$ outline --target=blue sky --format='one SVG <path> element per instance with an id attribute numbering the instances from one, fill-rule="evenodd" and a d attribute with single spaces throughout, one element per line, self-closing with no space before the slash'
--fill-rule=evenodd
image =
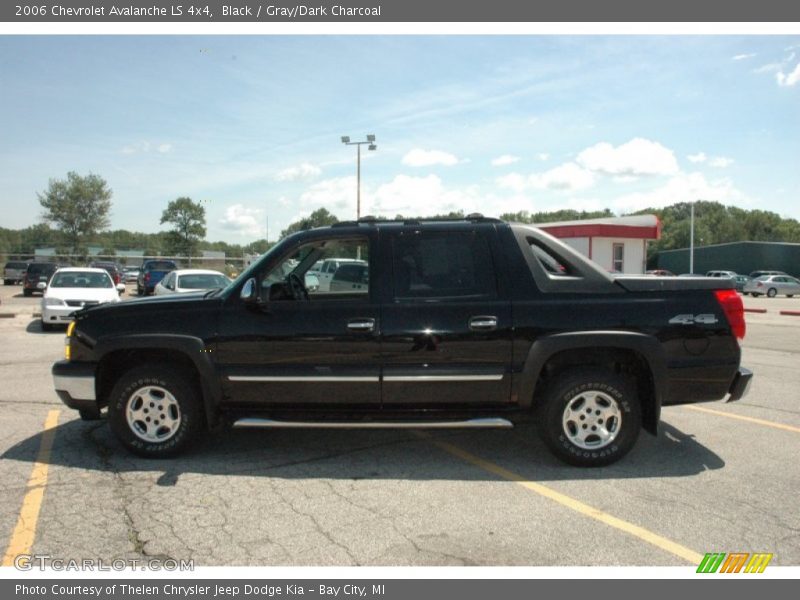
<path id="1" fill-rule="evenodd" d="M 341 145 L 342 134 L 357 139 L 374 132 L 379 148 L 362 159 L 362 215 L 427 214 L 462 209 L 496 216 L 506 211 L 609 208 L 618 213 L 701 198 L 800 218 L 800 36 L 526 36 L 206 36 L 2 36 L 0 46 L 0 226 L 16 228 L 38 223 L 41 210 L 35 195 L 69 171 L 102 175 L 113 190 L 112 228 L 157 232 L 161 212 L 170 200 L 187 195 L 207 206 L 208 239 L 244 243 L 263 237 L 268 218 L 271 240 L 293 220 L 324 206 L 341 218 L 355 217 L 355 148 Z"/>

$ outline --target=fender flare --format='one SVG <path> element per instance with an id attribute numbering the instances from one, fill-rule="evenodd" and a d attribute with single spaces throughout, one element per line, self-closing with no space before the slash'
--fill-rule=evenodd
<path id="1" fill-rule="evenodd" d="M 218 409 L 222 398 L 222 390 L 210 352 L 202 339 L 192 336 L 173 334 L 127 334 L 120 336 L 107 337 L 98 340 L 93 350 L 99 358 L 98 362 L 113 352 L 139 349 L 144 350 L 148 349 L 163 350 L 180 353 L 186 357 L 197 368 L 202 395 L 202 399 L 209 427 L 217 424 Z"/>
<path id="2" fill-rule="evenodd" d="M 534 394 L 544 366 L 551 357 L 560 352 L 570 350 L 604 348 L 611 348 L 634 351 L 642 356 L 651 374 L 654 392 L 651 405 L 643 406 L 643 427 L 651 433 L 656 434 L 663 400 L 666 396 L 667 378 L 666 355 L 662 344 L 654 337 L 643 333 L 620 331 L 579 331 L 549 335 L 539 338 L 531 345 L 519 376 L 518 392 L 521 406 L 526 408 L 532 405 Z"/>

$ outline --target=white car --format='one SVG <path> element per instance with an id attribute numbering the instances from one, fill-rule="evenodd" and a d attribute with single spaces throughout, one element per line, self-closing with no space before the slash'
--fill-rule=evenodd
<path id="1" fill-rule="evenodd" d="M 46 331 L 52 330 L 55 325 L 66 325 L 73 319 L 73 313 L 84 307 L 103 303 L 120 301 L 119 292 L 124 289 L 124 284 L 115 285 L 107 271 L 99 268 L 63 268 L 56 271 L 44 290 L 41 306 L 41 315 L 42 329 Z"/>
<path id="2" fill-rule="evenodd" d="M 217 288 L 226 287 L 232 280 L 219 271 L 198 269 L 184 269 L 172 271 L 163 277 L 161 281 L 155 286 L 154 295 L 163 295 L 179 293 L 196 292 Z"/>
<path id="3" fill-rule="evenodd" d="M 339 267 L 347 263 L 366 265 L 366 261 L 349 258 L 329 258 L 317 262 L 308 272 L 314 274 L 318 280 L 318 292 L 329 292 L 334 275 Z"/>

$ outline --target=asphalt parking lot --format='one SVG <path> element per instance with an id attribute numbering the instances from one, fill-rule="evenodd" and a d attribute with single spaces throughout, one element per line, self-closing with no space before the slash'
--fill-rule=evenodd
<path id="1" fill-rule="evenodd" d="M 130 456 L 113 438 L 105 422 L 83 422 L 59 401 L 52 388 L 49 366 L 63 355 L 64 332 L 43 333 L 35 317 L 41 299 L 22 297 L 20 286 L 0 286 L 0 312 L 17 315 L 0 319 L 0 449 L 2 460 L 0 495 L 0 534 L 9 550 L 29 542 L 32 552 L 62 559 L 170 557 L 177 560 L 194 559 L 196 565 L 605 565 L 695 566 L 706 552 L 773 552 L 772 565 L 800 565 L 800 460 L 800 317 L 779 315 L 779 310 L 800 310 L 800 298 L 745 298 L 745 307 L 768 310 L 764 313 L 748 313 L 743 363 L 756 373 L 750 394 L 738 403 L 665 408 L 660 437 L 643 434 L 629 456 L 613 466 L 595 471 L 563 466 L 546 449 L 529 425 L 507 430 L 413 432 L 382 430 L 239 430 L 217 434 L 176 460 L 150 461 Z M 49 457 L 40 455 L 43 440 L 53 442 Z M 43 434 L 47 419 L 53 427 Z"/>

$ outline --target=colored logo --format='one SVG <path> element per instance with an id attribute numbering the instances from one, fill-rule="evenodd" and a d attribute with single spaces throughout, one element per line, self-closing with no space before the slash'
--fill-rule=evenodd
<path id="1" fill-rule="evenodd" d="M 701 573 L 763 573 L 773 557 L 773 553 L 706 553 L 699 565 L 696 572 Z"/>

